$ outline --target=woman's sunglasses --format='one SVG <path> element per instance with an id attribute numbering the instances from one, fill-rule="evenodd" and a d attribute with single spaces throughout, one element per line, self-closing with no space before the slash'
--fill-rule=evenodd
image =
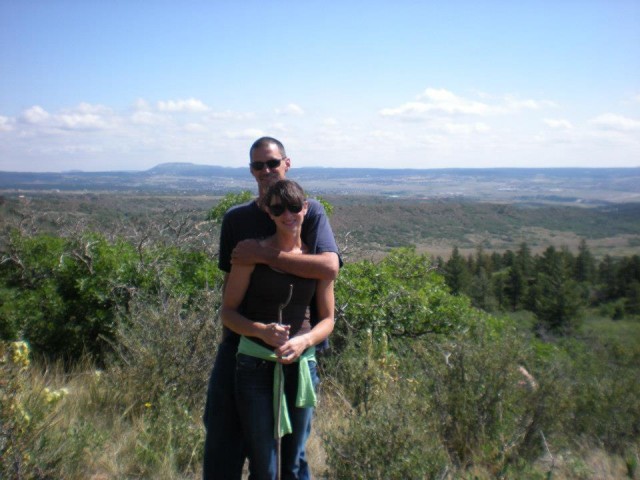
<path id="1" fill-rule="evenodd" d="M 269 205 L 269 209 L 272 215 L 276 217 L 280 216 L 284 213 L 285 209 L 294 214 L 300 213 L 302 209 L 302 205 L 296 204 L 292 205 L 286 204 L 275 204 L 273 205 Z"/>

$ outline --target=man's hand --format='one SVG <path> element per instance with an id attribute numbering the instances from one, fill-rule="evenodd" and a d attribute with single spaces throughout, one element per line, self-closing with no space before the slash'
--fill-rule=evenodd
<path id="1" fill-rule="evenodd" d="M 266 263 L 264 260 L 266 247 L 261 246 L 258 240 L 254 239 L 245 239 L 247 240 L 240 241 L 232 251 L 231 260 L 231 264 L 244 265 L 254 265 L 260 263 Z"/>

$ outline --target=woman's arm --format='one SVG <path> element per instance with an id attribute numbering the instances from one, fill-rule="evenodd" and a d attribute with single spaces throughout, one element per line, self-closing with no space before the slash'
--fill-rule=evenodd
<path id="1" fill-rule="evenodd" d="M 269 345 L 274 347 L 278 347 L 284 344 L 289 338 L 289 326 L 275 323 L 266 324 L 250 320 L 238 313 L 238 309 L 247 291 L 252 273 L 254 269 L 253 265 L 249 266 L 233 265 L 224 285 L 222 308 L 220 313 L 223 325 L 238 334 L 250 337 L 255 337 L 260 339 Z"/>
<path id="2" fill-rule="evenodd" d="M 280 362 L 284 364 L 290 364 L 297 360 L 305 350 L 320 343 L 330 335 L 334 327 L 334 282 L 331 280 L 321 280 L 317 282 L 316 293 L 316 300 L 319 322 L 306 334 L 294 337 L 275 350 L 276 355 L 280 358 Z"/>

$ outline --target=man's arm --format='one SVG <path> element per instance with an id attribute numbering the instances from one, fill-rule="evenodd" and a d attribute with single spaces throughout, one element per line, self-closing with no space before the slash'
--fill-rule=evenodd
<path id="1" fill-rule="evenodd" d="M 241 265 L 266 264 L 278 270 L 305 278 L 324 280 L 334 280 L 337 276 L 340 268 L 338 255 L 333 252 L 324 252 L 316 254 L 301 254 L 283 252 L 261 245 L 258 240 L 251 239 L 239 242 L 232 252 L 231 263 Z"/>

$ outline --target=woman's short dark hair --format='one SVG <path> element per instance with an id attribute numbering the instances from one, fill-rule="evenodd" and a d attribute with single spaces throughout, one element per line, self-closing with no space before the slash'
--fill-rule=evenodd
<path id="1" fill-rule="evenodd" d="M 305 192 L 299 184 L 292 180 L 283 179 L 278 181 L 270 187 L 265 196 L 265 204 L 269 206 L 274 198 L 278 198 L 281 203 L 289 205 L 300 205 L 304 204 L 306 197 Z"/>

